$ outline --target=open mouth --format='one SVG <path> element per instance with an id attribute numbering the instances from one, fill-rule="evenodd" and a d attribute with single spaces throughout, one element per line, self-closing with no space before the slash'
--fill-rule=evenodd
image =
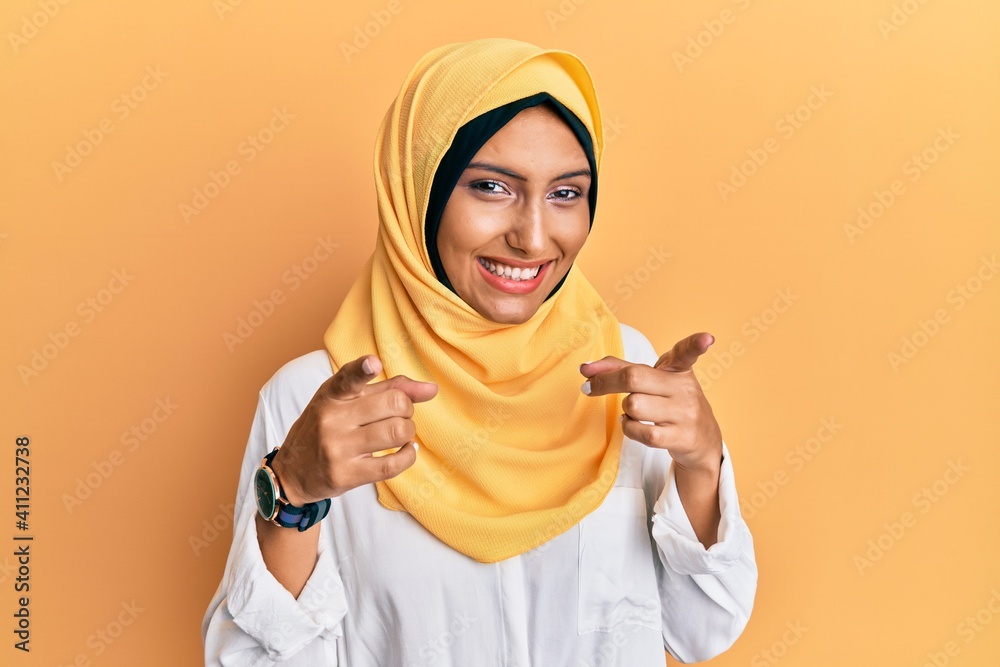
<path id="1" fill-rule="evenodd" d="M 532 291 L 542 281 L 553 261 L 549 261 L 537 266 L 525 268 L 507 266 L 495 261 L 482 257 L 475 258 L 487 282 L 493 286 L 505 292 L 514 293 L 524 293 Z"/>
<path id="2" fill-rule="evenodd" d="M 531 280 L 537 277 L 541 270 L 548 262 L 529 268 L 510 267 L 494 261 L 479 256 L 477 259 L 481 265 L 496 276 L 509 280 L 520 281 Z"/>

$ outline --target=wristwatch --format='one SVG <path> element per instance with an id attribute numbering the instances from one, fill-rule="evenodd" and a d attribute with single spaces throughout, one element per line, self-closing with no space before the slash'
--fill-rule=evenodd
<path id="1" fill-rule="evenodd" d="M 284 528 L 297 528 L 301 533 L 325 518 L 331 506 L 331 500 L 327 499 L 298 506 L 290 504 L 284 490 L 270 465 L 279 448 L 276 447 L 264 457 L 255 477 L 256 500 L 259 513 L 266 520 Z"/>

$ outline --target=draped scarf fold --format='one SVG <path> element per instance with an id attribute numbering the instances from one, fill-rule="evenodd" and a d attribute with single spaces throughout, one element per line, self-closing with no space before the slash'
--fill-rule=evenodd
<path id="1" fill-rule="evenodd" d="M 623 435 L 620 428 L 621 394 L 593 397 L 582 394 L 579 364 L 609 355 L 624 356 L 619 322 L 577 266 L 571 266 L 562 284 L 527 321 L 519 324 L 496 323 L 483 317 L 437 278 L 428 252 L 425 221 L 434 174 L 459 129 L 470 120 L 497 107 L 545 91 L 574 113 L 589 132 L 598 169 L 604 144 L 600 110 L 590 73 L 576 55 L 502 37 L 444 45 L 425 54 L 410 71 L 381 123 L 373 153 L 379 224 L 375 247 L 323 337 L 333 369 L 366 354 L 377 354 L 384 369 L 371 383 L 399 375 L 439 384 L 436 397 L 414 405 L 413 419 L 420 448 L 415 463 L 395 477 L 375 484 L 378 502 L 389 510 L 406 511 L 442 542 L 482 563 L 496 562 L 530 550 L 570 528 L 599 506 L 616 481 Z M 395 448 L 375 453 L 379 457 L 399 450 Z"/>

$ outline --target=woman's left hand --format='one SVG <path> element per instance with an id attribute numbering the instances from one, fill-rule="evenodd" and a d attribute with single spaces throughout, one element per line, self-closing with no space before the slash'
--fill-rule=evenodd
<path id="1" fill-rule="evenodd" d="M 590 380 L 581 389 L 592 396 L 616 393 L 629 393 L 621 402 L 624 411 L 622 427 L 625 436 L 651 447 L 668 450 L 675 463 L 690 470 L 717 472 L 721 466 L 722 452 L 722 439 L 720 427 L 691 367 L 715 340 L 708 332 L 699 332 L 679 341 L 658 359 L 654 367 L 628 362 L 610 355 L 581 365 L 580 372 Z"/>

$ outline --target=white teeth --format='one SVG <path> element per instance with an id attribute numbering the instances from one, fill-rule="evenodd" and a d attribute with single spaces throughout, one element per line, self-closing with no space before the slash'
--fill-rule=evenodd
<path id="1" fill-rule="evenodd" d="M 501 276 L 507 279 L 517 281 L 534 279 L 537 275 L 541 267 L 525 268 L 518 267 L 514 268 L 507 266 L 496 264 L 483 258 L 477 258 L 480 263 L 495 275 Z"/>

